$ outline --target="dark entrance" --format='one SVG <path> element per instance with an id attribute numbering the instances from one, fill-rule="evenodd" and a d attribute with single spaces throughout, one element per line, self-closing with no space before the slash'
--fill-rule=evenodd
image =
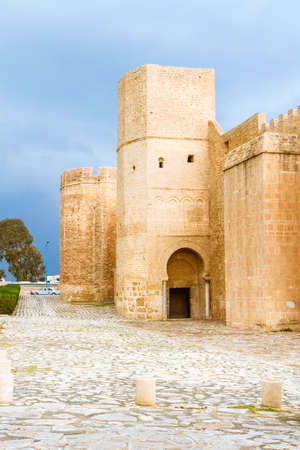
<path id="1" fill-rule="evenodd" d="M 170 299 L 169 318 L 190 318 L 190 288 L 170 288 Z"/>

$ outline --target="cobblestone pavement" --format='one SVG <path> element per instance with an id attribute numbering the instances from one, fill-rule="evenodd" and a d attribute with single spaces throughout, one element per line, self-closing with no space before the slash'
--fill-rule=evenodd
<path id="1" fill-rule="evenodd" d="M 15 317 L 0 316 L 0 348 L 7 348 L 15 373 L 15 402 L 13 406 L 0 406 L 0 448 L 53 449 L 171 449 L 287 449 L 300 448 L 300 364 L 299 355 L 300 333 L 288 332 L 273 333 L 243 332 L 230 329 L 219 323 L 184 320 L 163 322 L 132 322 L 117 317 L 112 307 L 75 306 L 64 303 L 55 297 L 23 296 L 20 300 Z M 260 381 L 269 377 L 282 379 L 284 386 L 284 404 L 281 412 L 255 410 L 244 405 L 260 405 Z M 144 408 L 135 406 L 134 401 L 136 376 L 152 373 L 157 378 L 157 408 Z"/>

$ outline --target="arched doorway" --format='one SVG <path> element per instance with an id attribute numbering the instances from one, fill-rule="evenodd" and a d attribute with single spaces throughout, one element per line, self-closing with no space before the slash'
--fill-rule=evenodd
<path id="1" fill-rule="evenodd" d="M 167 265 L 168 281 L 168 318 L 188 318 L 199 319 L 205 317 L 205 284 L 203 278 L 203 274 L 204 264 L 202 258 L 193 250 L 186 248 L 182 248 L 173 253 L 169 260 Z"/>

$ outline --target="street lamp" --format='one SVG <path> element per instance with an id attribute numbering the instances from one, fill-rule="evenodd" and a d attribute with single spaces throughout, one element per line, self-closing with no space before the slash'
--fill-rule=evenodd
<path id="1" fill-rule="evenodd" d="M 48 252 L 48 245 L 50 241 L 46 241 L 45 246 L 45 268 L 46 284 L 46 289 L 48 285 L 47 278 L 47 268 Z"/>

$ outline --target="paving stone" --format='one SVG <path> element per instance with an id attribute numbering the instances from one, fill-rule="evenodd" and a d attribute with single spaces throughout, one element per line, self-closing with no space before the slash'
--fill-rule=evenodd
<path id="1" fill-rule="evenodd" d="M 28 439 L 20 439 L 16 440 L 5 440 L 1 441 L 1 448 L 4 449 L 10 449 L 25 448 L 27 449 L 32 446 L 33 442 L 32 440 Z"/>
<path id="2" fill-rule="evenodd" d="M 61 302 L 59 298 L 34 296 L 21 296 L 15 316 L 0 316 L 0 343 L 4 341 L 15 372 L 15 406 L 0 406 L 0 448 L 69 449 L 101 448 L 152 449 L 172 448 L 247 449 L 262 448 L 274 450 L 296 448 L 300 440 L 300 377 L 298 360 L 300 333 L 274 333 L 246 332 L 230 329 L 219 323 L 206 321 L 134 322 L 118 317 L 113 308 L 77 305 Z M 260 405 L 261 380 L 275 377 L 283 380 L 283 411 L 279 413 L 265 412 L 252 413 L 247 409 L 235 409 L 231 406 Z M 157 406 L 153 408 L 137 407 L 135 403 L 135 378 L 149 373 L 157 379 Z"/>

